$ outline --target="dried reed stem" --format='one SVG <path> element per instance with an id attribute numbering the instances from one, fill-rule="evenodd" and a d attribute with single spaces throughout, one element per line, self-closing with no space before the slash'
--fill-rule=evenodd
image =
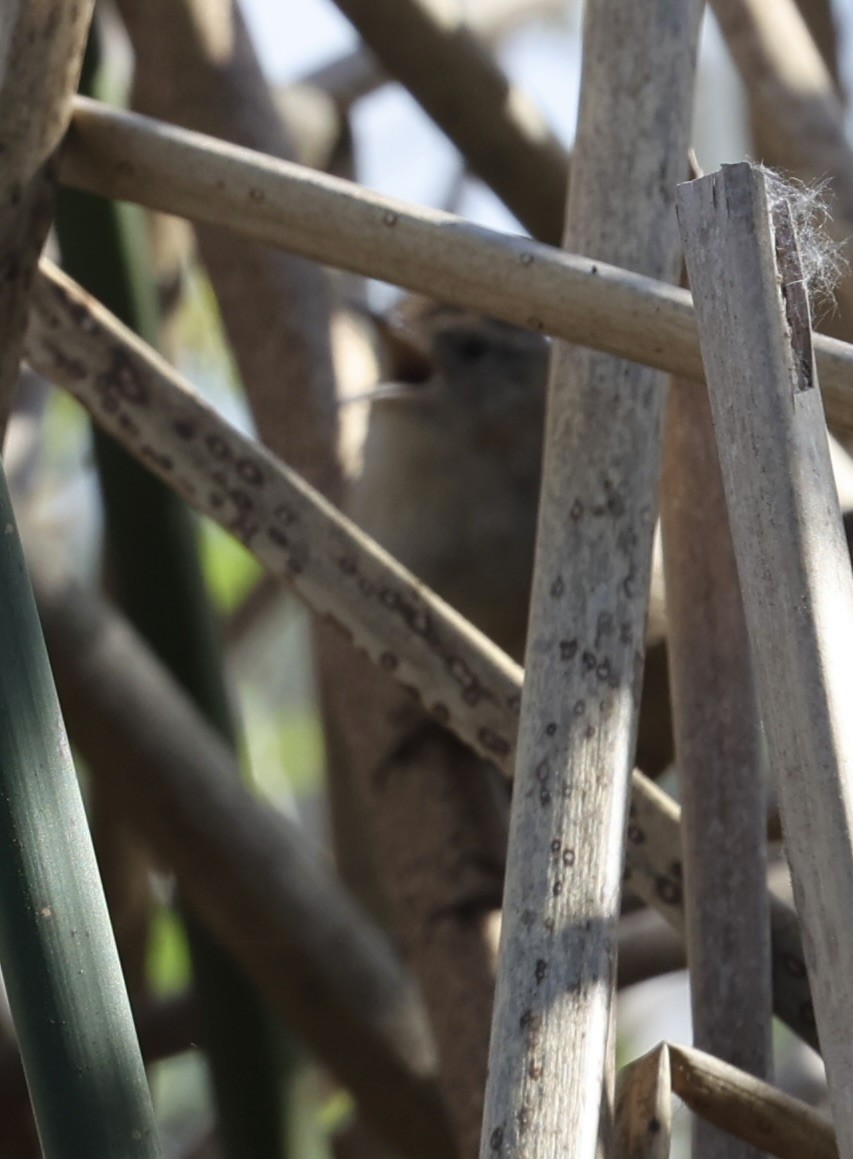
<path id="1" fill-rule="evenodd" d="M 342 112 L 348 112 L 357 101 L 388 82 L 389 78 L 374 55 L 363 44 L 302 76 L 297 84 L 318 88 L 331 97 Z M 561 0 L 487 0 L 467 9 L 464 15 L 472 33 L 492 47 L 516 27 L 529 20 L 563 15 L 564 8 Z"/>
<path id="2" fill-rule="evenodd" d="M 695 1045 L 765 1079 L 772 1072 L 770 930 L 767 892 L 766 817 L 758 712 L 741 595 L 706 389 L 675 380 L 671 385 L 667 416 L 661 508 L 666 576 L 668 637 L 676 758 L 681 794 L 688 954 Z M 753 1149 L 740 1146 L 700 1120 L 694 1123 L 695 1159 L 757 1159 Z"/>
<path id="3" fill-rule="evenodd" d="M 853 581 L 830 462 L 823 410 L 814 370 L 807 299 L 786 202 L 775 209 L 771 227 L 764 175 L 746 163 L 680 187 L 678 209 L 690 279 L 695 293 L 715 429 L 771 767 L 777 774 L 783 823 L 804 939 L 820 1039 L 826 1063 L 834 1118 L 842 1152 L 853 1153 L 853 928 L 848 917 L 853 882 L 853 726 L 847 706 L 853 658 Z"/>
<path id="4" fill-rule="evenodd" d="M 618 1076 L 616 1092 L 615 1125 L 615 1153 L 622 1159 L 669 1159 L 671 1142 L 672 1112 L 670 1065 L 667 1045 L 663 1044 L 644 1056 L 623 1067 Z"/>
<path id="5" fill-rule="evenodd" d="M 837 1159 L 838 1155 L 832 1124 L 822 1115 L 806 1104 L 787 1095 L 770 1085 L 706 1053 L 680 1045 L 668 1043 L 672 1090 L 697 1115 L 733 1136 L 747 1142 L 760 1153 L 768 1153 L 783 1159 Z"/>
<path id="6" fill-rule="evenodd" d="M 60 178 L 69 184 L 196 220 L 224 225 L 241 234 L 334 266 L 385 280 L 454 304 L 697 381 L 703 376 L 691 298 L 686 291 L 609 265 L 478 226 L 436 210 L 423 209 L 369 192 L 355 185 L 173 127 L 78 99 L 72 124 L 61 158 Z M 819 335 L 814 342 L 830 421 L 835 431 L 853 433 L 853 347 Z"/>
<path id="7" fill-rule="evenodd" d="M 51 222 L 56 175 L 55 153 L 68 127 L 94 2 L 89 0 L 69 5 L 59 0 L 6 0 L 0 13 L 0 187 L 4 192 L 0 206 L 0 393 L 0 437 L 5 429 L 18 376 L 18 363 L 26 322 L 29 288 Z"/>
<path id="8" fill-rule="evenodd" d="M 560 238 L 568 167 L 566 154 L 531 101 L 509 81 L 460 14 L 440 0 L 335 0 L 339 8 L 351 20 L 370 49 L 393 76 L 402 82 L 435 122 L 456 145 L 472 171 L 481 177 L 535 237 L 554 242 Z"/>
<path id="9" fill-rule="evenodd" d="M 612 1014 L 615 927 L 619 916 L 627 806 L 640 699 L 666 383 L 655 371 L 561 343 L 552 352 L 543 475 L 504 899 L 501 944 L 480 1159 L 501 1154 L 570 1154 L 581 1159 L 607 1154 L 613 1125 Z M 580 113 L 566 216 L 565 246 L 662 279 L 676 279 L 680 254 L 674 210 L 675 186 L 685 170 L 701 3 L 666 0 L 626 6 L 619 0 L 592 0 L 586 7 Z"/>

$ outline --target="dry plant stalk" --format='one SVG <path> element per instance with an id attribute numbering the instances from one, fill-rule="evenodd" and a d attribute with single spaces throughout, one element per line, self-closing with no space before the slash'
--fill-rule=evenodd
<path id="1" fill-rule="evenodd" d="M 833 478 L 812 351 L 808 301 L 787 202 L 774 208 L 772 226 L 764 176 L 746 163 L 680 187 L 677 207 L 695 299 L 718 448 L 770 760 L 777 777 L 784 828 L 836 1126 L 842 1153 L 853 1153 L 853 1044 L 850 981 L 853 974 L 853 927 L 848 918 L 853 879 L 853 727 L 847 707 L 853 651 L 853 580 Z"/>
<path id="2" fill-rule="evenodd" d="M 168 365 L 48 262 L 44 262 L 35 288 L 26 352 L 33 365 L 75 395 L 99 423 L 200 512 L 213 518 L 248 546 L 272 572 L 287 580 L 317 613 L 328 615 L 333 608 L 346 633 L 363 649 L 372 640 L 392 639 L 407 662 L 393 669 L 429 709 L 467 744 L 511 776 L 522 670 L 380 550 L 283 465 L 216 415 Z M 639 772 L 635 770 L 628 830 L 626 885 L 677 928 L 683 927 L 679 806 Z M 795 914 L 777 899 L 772 899 L 774 990 L 777 1013 L 805 1039 L 814 1043 L 814 1026 Z M 273 534 L 280 539 L 281 513 L 298 507 L 306 521 L 297 538 L 290 524 L 297 567 L 290 566 L 277 539 L 248 533 L 257 525 L 245 517 L 246 476 L 266 478 L 264 505 Z M 382 642 L 369 652 L 381 668 L 390 668 Z M 191 458 L 183 434 L 190 428 L 198 433 Z M 357 561 L 355 572 L 339 568 L 341 558 Z M 447 705 L 457 703 L 459 711 L 448 714 Z"/>
<path id="3" fill-rule="evenodd" d="M 336 391 L 329 341 L 330 294 L 323 271 L 314 264 L 235 236 L 228 231 L 204 225 L 197 228 L 200 256 L 213 285 L 229 343 L 243 381 L 262 440 L 334 502 L 341 498 L 341 480 L 335 452 L 337 441 Z M 236 0 L 120 0 L 118 7 L 131 38 L 135 56 L 133 104 L 141 112 L 286 161 L 293 158 L 293 148 L 287 130 L 264 77 Z"/>
<path id="4" fill-rule="evenodd" d="M 371 52 L 361 44 L 357 47 L 301 76 L 297 83 L 303 86 L 318 89 L 332 98 L 341 112 L 348 115 L 355 104 L 362 98 L 369 95 L 387 82 L 389 78 Z"/>
<path id="5" fill-rule="evenodd" d="M 661 508 L 666 576 L 669 656 L 676 758 L 681 794 L 686 926 L 694 1043 L 699 1047 L 763 1078 L 772 1071 L 771 1017 L 772 1004 L 770 927 L 767 888 L 766 817 L 758 712 L 741 597 L 706 389 L 675 380 L 670 388 L 665 436 Z M 755 1157 L 755 1152 L 732 1141 L 703 1120 L 694 1121 L 695 1159 Z"/>
<path id="6" fill-rule="evenodd" d="M 783 1159 L 837 1159 L 838 1155 L 832 1124 L 819 1112 L 768 1084 L 706 1053 L 670 1042 L 667 1046 L 670 1062 L 672 1091 L 697 1115 L 731 1135 L 746 1142 L 759 1153 L 767 1153 Z"/>
<path id="7" fill-rule="evenodd" d="M 330 96 L 342 112 L 348 113 L 355 103 L 387 82 L 389 78 L 374 55 L 363 44 L 302 76 L 298 84 L 319 89 Z M 561 0 L 487 0 L 465 11 L 465 20 L 473 33 L 491 47 L 495 47 L 500 40 L 517 26 L 530 19 L 560 16 L 564 10 Z M 468 99 L 463 99 L 461 103 L 465 106 Z"/>
<path id="8" fill-rule="evenodd" d="M 839 95 L 843 96 L 847 86 L 840 84 L 839 71 L 839 28 L 835 14 L 833 0 L 796 0 L 811 35 L 832 77 Z"/>
<path id="9" fill-rule="evenodd" d="M 642 675 L 665 383 L 654 371 L 575 347 L 557 346 L 552 353 L 542 487 L 504 899 L 501 944 L 481 1154 L 569 1154 L 584 1159 L 607 1152 L 612 1120 L 611 1006 L 614 982 L 614 932 L 619 913 L 627 806 Z M 677 276 L 680 250 L 672 204 L 687 149 L 701 3 L 666 0 L 628 7 L 619 0 L 593 0 L 586 8 L 580 110 L 564 235 L 565 248 L 609 260 L 666 281 Z"/>
<path id="10" fill-rule="evenodd" d="M 60 0 L 5 0 L 0 17 L 0 188 L 4 191 L 0 213 L 0 351 L 0 437 L 5 429 L 18 376 L 20 351 L 26 326 L 29 289 L 52 218 L 56 172 L 54 155 L 68 127 L 94 1 L 86 0 L 70 5 Z"/>
<path id="11" fill-rule="evenodd" d="M 618 1076 L 616 1090 L 614 1155 L 618 1155 L 618 1159 L 669 1159 L 671 1139 L 672 1111 L 669 1056 L 666 1043 L 622 1068 Z"/>
<path id="12" fill-rule="evenodd" d="M 335 0 L 339 8 L 351 20 L 370 49 L 394 77 L 400 80 L 457 147 L 473 172 L 480 176 L 534 236 L 556 243 L 560 237 L 568 167 L 566 153 L 528 97 L 512 85 L 464 19 L 460 10 L 442 0 Z"/>
<path id="13" fill-rule="evenodd" d="M 78 98 L 72 125 L 61 156 L 60 179 L 73 186 L 195 220 L 224 225 L 240 234 L 334 266 L 384 280 L 471 310 L 701 382 L 703 373 L 692 303 L 688 292 L 602 262 L 553 249 L 524 238 L 482 228 L 440 211 L 421 208 L 369 192 L 353 184 L 157 122 L 124 113 Z M 815 348 L 830 420 L 835 432 L 853 432 L 853 347 L 818 334 Z"/>
<path id="14" fill-rule="evenodd" d="M 620 1071 L 617 1102 L 617 1121 L 626 1128 L 619 1138 L 619 1158 L 669 1156 L 667 1128 L 671 1113 L 670 1094 L 676 1094 L 701 1120 L 720 1128 L 733 1154 L 737 1139 L 759 1152 L 783 1159 L 801 1159 L 805 1154 L 817 1159 L 839 1159 L 832 1124 L 819 1112 L 765 1082 L 705 1052 L 666 1041 Z M 666 1149 L 655 1150 L 658 1132 L 667 1139 Z"/>

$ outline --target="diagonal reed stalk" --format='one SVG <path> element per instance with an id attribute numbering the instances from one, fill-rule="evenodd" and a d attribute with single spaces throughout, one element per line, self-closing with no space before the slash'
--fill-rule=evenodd
<path id="1" fill-rule="evenodd" d="M 802 1159 L 806 1154 L 812 1159 L 837 1159 L 838 1153 L 832 1124 L 825 1116 L 809 1106 L 748 1073 L 702 1051 L 670 1043 L 668 1047 L 672 1091 L 697 1115 L 720 1129 L 750 1144 L 760 1152 L 786 1159 Z"/>
<path id="2" fill-rule="evenodd" d="M 472 171 L 484 180 L 533 235 L 557 244 L 561 233 L 568 169 L 567 155 L 533 102 L 508 79 L 461 13 L 438 0 L 336 0 L 337 5 L 353 24 L 368 47 L 395 78 L 401 81 L 430 117 L 456 145 Z"/>

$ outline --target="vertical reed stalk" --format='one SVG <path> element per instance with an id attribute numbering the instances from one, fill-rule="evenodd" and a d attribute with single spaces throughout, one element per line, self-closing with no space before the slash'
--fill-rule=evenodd
<path id="1" fill-rule="evenodd" d="M 481 1154 L 566 1154 L 585 1159 L 608 1152 L 613 1113 L 612 1061 L 609 1055 L 616 922 L 619 914 L 629 781 L 633 761 L 644 652 L 665 384 L 656 373 L 575 347 L 557 347 L 552 357 L 543 479 L 504 901 L 502 939 Z M 701 3 L 666 0 L 627 6 L 619 0 L 591 0 L 586 9 L 580 117 L 572 165 L 564 248 L 629 266 L 640 273 L 675 280 L 680 256 L 673 201 L 686 154 Z"/>
<path id="2" fill-rule="evenodd" d="M 686 925 L 694 1044 L 764 1079 L 772 1074 L 770 927 L 767 890 L 766 807 L 762 777 L 759 720 L 744 613 L 706 389 L 675 380 L 671 385 L 667 415 L 661 509 L 664 539 L 670 665 L 677 766 L 681 791 Z M 727 1137 L 699 1119 L 694 1124 L 694 1159 L 755 1159 L 756 1151 Z"/>
<path id="3" fill-rule="evenodd" d="M 764 176 L 746 163 L 679 187 L 678 208 L 687 265 L 695 300 L 718 450 L 769 756 L 778 781 L 782 817 L 815 1008 L 841 1154 L 853 1154 L 853 925 L 850 920 L 853 874 L 853 725 L 849 709 L 853 637 L 853 582 L 830 461 L 825 422 L 812 352 L 808 299 L 786 201 L 776 207 L 771 225 Z"/>

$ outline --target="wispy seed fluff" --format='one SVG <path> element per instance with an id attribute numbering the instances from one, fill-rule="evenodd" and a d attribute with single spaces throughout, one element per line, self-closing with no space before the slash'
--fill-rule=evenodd
<path id="1" fill-rule="evenodd" d="M 797 238 L 801 265 L 813 316 L 824 316 L 835 309 L 834 293 L 839 281 L 849 273 L 849 264 L 843 253 L 844 246 L 832 238 L 826 228 L 831 218 L 829 204 L 830 180 L 826 179 L 812 183 L 806 183 L 763 165 L 757 165 L 764 177 L 771 210 L 782 201 L 787 202 Z"/>

